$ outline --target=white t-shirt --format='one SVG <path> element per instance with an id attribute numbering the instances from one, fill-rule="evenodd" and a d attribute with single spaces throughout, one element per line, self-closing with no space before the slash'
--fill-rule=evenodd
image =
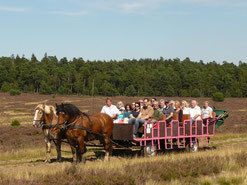
<path id="1" fill-rule="evenodd" d="M 192 118 L 197 115 L 200 115 L 195 119 L 197 120 L 201 119 L 201 108 L 199 106 L 195 106 L 193 109 L 191 106 L 190 111 L 190 117 Z"/>
<path id="2" fill-rule="evenodd" d="M 101 113 L 105 113 L 112 117 L 114 116 L 112 115 L 115 115 L 119 113 L 119 112 L 118 108 L 114 105 L 111 105 L 110 107 L 106 105 L 104 106 L 103 107 L 101 111 Z"/>
<path id="3" fill-rule="evenodd" d="M 185 107 L 183 110 L 183 114 L 190 114 L 190 108 L 189 107 Z"/>
<path id="4" fill-rule="evenodd" d="M 213 111 L 211 107 L 207 107 L 205 110 L 203 107 L 202 112 L 202 117 L 203 119 L 207 118 L 207 117 L 211 114 L 209 113 Z M 212 119 L 212 116 L 211 117 Z"/>

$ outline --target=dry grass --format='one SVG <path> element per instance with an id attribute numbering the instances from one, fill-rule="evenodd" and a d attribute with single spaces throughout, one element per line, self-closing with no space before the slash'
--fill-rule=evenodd
<path id="1" fill-rule="evenodd" d="M 180 184 L 199 184 L 204 185 L 217 184 L 221 185 L 236 184 L 247 184 L 246 174 L 247 176 L 247 148 L 245 148 L 247 141 L 247 127 L 245 121 L 247 117 L 246 111 L 247 99 L 227 99 L 222 103 L 213 102 L 207 98 L 201 98 L 197 99 L 201 105 L 203 101 L 209 100 L 211 105 L 215 106 L 219 109 L 224 109 L 229 110 L 230 116 L 222 127 L 217 129 L 217 133 L 222 132 L 211 138 L 211 146 L 217 146 L 217 150 L 207 150 L 196 153 L 166 153 L 152 158 L 134 157 L 127 157 L 123 158 L 118 156 L 112 157 L 111 162 L 106 162 L 99 158 L 95 160 L 95 154 L 90 151 L 87 154 L 87 160 L 86 164 L 75 165 L 70 162 L 64 162 L 60 163 L 54 162 L 50 164 L 44 164 L 43 160 L 45 157 L 45 145 L 41 131 L 25 125 L 31 123 L 33 118 L 33 110 L 38 103 L 45 103 L 55 105 L 55 103 L 67 102 L 72 103 L 79 107 L 83 111 L 93 113 L 99 112 L 105 102 L 105 97 L 95 97 L 93 106 L 91 97 L 85 96 L 57 96 L 53 98 L 49 95 L 23 94 L 20 96 L 12 97 L 7 94 L 0 93 L 1 108 L 0 113 L 0 184 L 108 184 L 171 184 L 175 185 Z M 120 100 L 125 103 L 129 103 L 138 100 L 138 97 L 113 97 L 113 104 Z M 9 126 L 12 119 L 18 119 L 22 126 L 15 128 Z M 56 154 L 55 148 L 53 146 L 51 155 L 54 161 Z M 67 159 L 72 157 L 70 152 L 61 154 Z M 70 151 L 69 147 L 65 146 L 62 150 Z M 183 98 L 174 97 L 173 100 L 182 100 Z M 184 99 L 191 101 L 190 97 Z"/>
<path id="2" fill-rule="evenodd" d="M 35 165 L 31 163 L 23 166 L 17 166 L 13 172 L 13 166 L 5 166 L 3 172 L 0 167 L 0 182 L 17 183 L 52 184 L 120 184 L 243 184 L 246 182 L 247 148 L 226 148 L 221 150 L 213 150 L 203 151 L 196 153 L 175 153 L 148 158 L 137 157 L 131 158 L 124 158 L 113 157 L 110 162 L 107 162 L 100 160 L 92 162 L 89 161 L 84 164 L 74 165 L 68 162 L 47 164 L 40 163 Z"/>

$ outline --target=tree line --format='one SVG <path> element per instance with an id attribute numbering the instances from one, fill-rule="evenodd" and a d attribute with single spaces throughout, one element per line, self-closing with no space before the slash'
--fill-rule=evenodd
<path id="1" fill-rule="evenodd" d="M 167 97 L 171 96 L 194 97 L 211 97 L 214 93 L 219 92 L 223 93 L 225 97 L 247 97 L 247 64 L 242 62 L 237 65 L 225 61 L 221 65 L 215 62 L 205 63 L 202 61 L 194 62 L 187 58 L 183 60 L 177 59 L 165 59 L 161 57 L 158 59 L 151 59 L 147 58 L 138 60 L 134 59 L 131 60 L 127 59 L 120 61 L 110 60 L 112 61 L 86 61 L 81 58 L 74 58 L 69 61 L 65 57 L 58 60 L 56 56 L 48 56 L 46 53 L 43 58 L 39 61 L 33 53 L 31 60 L 21 56 L 0 57 L 0 81 L 1 91 L 6 92 L 16 90 L 24 92 L 29 92 L 45 94 L 72 94 L 91 95 L 93 90 L 94 95 L 114 96 L 118 95 L 133 96 L 163 96 Z"/>

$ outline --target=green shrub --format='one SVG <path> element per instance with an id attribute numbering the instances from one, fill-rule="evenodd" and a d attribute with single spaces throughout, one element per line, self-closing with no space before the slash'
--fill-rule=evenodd
<path id="1" fill-rule="evenodd" d="M 189 97 L 189 94 L 187 90 L 183 89 L 180 91 L 180 96 L 183 97 Z"/>
<path id="2" fill-rule="evenodd" d="M 222 102 L 224 101 L 224 94 L 220 92 L 215 92 L 217 93 L 214 93 L 212 97 L 213 101 Z"/>
<path id="3" fill-rule="evenodd" d="M 200 93 L 199 89 L 195 88 L 197 89 L 193 89 L 192 92 L 191 96 L 194 97 L 200 97 Z"/>
<path id="4" fill-rule="evenodd" d="M 137 94 L 136 90 L 133 85 L 131 85 L 127 87 L 125 91 L 125 95 L 130 97 L 131 96 L 136 96 Z"/>
<path id="5" fill-rule="evenodd" d="M 20 121 L 18 120 L 14 120 L 11 122 L 11 126 L 20 126 Z"/>
<path id="6" fill-rule="evenodd" d="M 42 94 L 51 94 L 52 93 L 52 89 L 51 85 L 50 85 L 44 81 L 42 81 L 40 85 L 40 88 L 39 93 Z"/>
<path id="7" fill-rule="evenodd" d="M 168 85 L 165 91 L 165 96 L 169 97 L 176 96 L 174 88 L 170 85 Z"/>
<path id="8" fill-rule="evenodd" d="M 8 92 L 9 88 L 9 84 L 6 82 L 4 82 L 1 87 L 1 91 L 4 92 Z"/>
<path id="9" fill-rule="evenodd" d="M 20 95 L 21 94 L 20 90 L 16 89 L 11 89 L 9 92 L 10 95 L 13 96 Z"/>

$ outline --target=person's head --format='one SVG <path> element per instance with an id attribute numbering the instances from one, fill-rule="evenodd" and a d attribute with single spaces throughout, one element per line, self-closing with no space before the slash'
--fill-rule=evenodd
<path id="1" fill-rule="evenodd" d="M 159 105 L 159 102 L 158 101 L 154 101 L 153 105 L 154 109 L 157 109 Z"/>
<path id="2" fill-rule="evenodd" d="M 140 103 L 139 102 L 135 102 L 135 110 L 139 111 L 138 110 L 140 109 Z"/>
<path id="3" fill-rule="evenodd" d="M 181 103 L 181 105 L 182 109 L 190 107 L 189 106 L 189 105 L 187 101 L 183 100 Z"/>
<path id="4" fill-rule="evenodd" d="M 147 107 L 149 103 L 149 99 L 147 98 L 145 98 L 143 102 L 143 106 Z"/>
<path id="5" fill-rule="evenodd" d="M 205 100 L 204 105 L 206 109 L 209 105 L 209 102 L 207 101 L 206 102 Z"/>
<path id="6" fill-rule="evenodd" d="M 122 107 L 124 107 L 124 105 L 122 101 L 119 101 L 117 104 L 117 108 L 120 109 Z"/>
<path id="7" fill-rule="evenodd" d="M 140 99 L 139 101 L 141 108 L 143 105 L 143 99 Z"/>
<path id="8" fill-rule="evenodd" d="M 171 100 L 170 102 L 170 106 L 175 107 L 175 101 Z"/>
<path id="9" fill-rule="evenodd" d="M 121 114 L 123 114 L 125 110 L 124 107 L 122 107 L 118 110 L 120 110 Z"/>
<path id="10" fill-rule="evenodd" d="M 170 103 L 170 100 L 165 100 L 165 104 L 167 108 L 168 107 Z"/>
<path id="11" fill-rule="evenodd" d="M 128 112 L 131 111 L 131 105 L 130 104 L 126 104 L 125 106 L 125 110 Z"/>
<path id="12" fill-rule="evenodd" d="M 191 103 L 192 108 L 196 107 L 197 105 L 197 101 L 196 100 L 192 100 Z"/>
<path id="13" fill-rule="evenodd" d="M 133 102 L 131 104 L 131 109 L 134 110 L 135 108 L 135 104 L 137 103 Z"/>
<path id="14" fill-rule="evenodd" d="M 181 105 L 179 101 L 176 101 L 175 104 L 175 108 L 177 109 L 181 109 Z"/>
<path id="15" fill-rule="evenodd" d="M 163 108 L 165 106 L 165 102 L 164 99 L 161 99 L 159 102 L 160 107 Z"/>
<path id="16" fill-rule="evenodd" d="M 151 101 L 152 106 L 153 106 L 155 101 L 157 101 L 157 99 L 156 98 L 152 98 Z"/>
<path id="17" fill-rule="evenodd" d="M 111 98 L 108 97 L 106 100 L 106 103 L 109 108 L 112 104 L 112 102 Z"/>

